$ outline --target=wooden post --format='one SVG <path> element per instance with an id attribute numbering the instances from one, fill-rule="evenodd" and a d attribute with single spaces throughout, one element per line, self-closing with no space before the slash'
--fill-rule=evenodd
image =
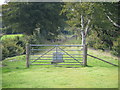
<path id="1" fill-rule="evenodd" d="M 84 45 L 83 48 L 83 66 L 87 66 L 87 45 Z"/>
<path id="2" fill-rule="evenodd" d="M 29 68 L 29 52 L 30 54 L 29 49 L 29 44 L 27 42 L 26 47 L 26 67 Z"/>

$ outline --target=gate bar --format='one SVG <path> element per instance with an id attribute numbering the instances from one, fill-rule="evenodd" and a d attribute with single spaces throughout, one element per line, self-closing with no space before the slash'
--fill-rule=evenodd
<path id="1" fill-rule="evenodd" d="M 57 48 L 59 48 L 64 52 L 75 60 L 79 63 L 81 64 L 81 62 L 80 62 L 69 54 L 59 47 Z"/>
<path id="2" fill-rule="evenodd" d="M 60 46 L 73 47 L 83 47 L 83 45 L 38 45 L 30 44 L 30 46 L 53 46 L 57 47 Z"/>
<path id="3" fill-rule="evenodd" d="M 82 54 L 70 54 L 71 55 L 84 55 Z M 42 54 L 33 54 L 36 55 L 44 55 Z M 44 54 L 47 55 L 54 55 L 52 54 Z M 68 54 L 64 54 L 64 55 L 68 55 Z"/>
<path id="4" fill-rule="evenodd" d="M 97 59 L 107 63 L 113 65 L 113 66 L 117 66 L 118 68 L 118 65 L 112 63 L 105 60 L 99 58 L 91 55 L 90 54 L 86 54 L 89 56 Z"/>
<path id="5" fill-rule="evenodd" d="M 45 51 L 50 49 L 31 49 L 31 51 Z M 64 50 L 67 51 L 84 51 L 81 49 L 79 50 Z M 55 50 L 50 50 L 53 51 L 57 51 Z"/>
<path id="6" fill-rule="evenodd" d="M 41 57 L 39 56 L 31 56 L 31 58 L 34 57 L 32 58 L 37 57 Z M 47 56 L 43 58 L 52 58 L 52 56 L 50 57 L 51 56 L 47 57 Z M 76 58 L 84 58 L 82 57 L 73 57 Z M 70 57 L 62 57 L 65 58 L 72 58 Z"/>
<path id="7" fill-rule="evenodd" d="M 39 57 L 33 61 L 34 63 L 37 59 L 38 60 L 50 51 L 56 47 L 54 47 L 48 51 L 44 53 Z"/>
<path id="8" fill-rule="evenodd" d="M 56 64 L 59 65 L 82 65 L 80 64 Z M 33 65 L 54 65 L 52 64 L 30 64 Z"/>

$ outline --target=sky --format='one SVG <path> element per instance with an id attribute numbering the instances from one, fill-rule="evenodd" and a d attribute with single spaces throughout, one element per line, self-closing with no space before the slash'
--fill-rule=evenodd
<path id="1" fill-rule="evenodd" d="M 0 0 L 0 5 L 4 4 L 4 1 L 6 0 Z"/>

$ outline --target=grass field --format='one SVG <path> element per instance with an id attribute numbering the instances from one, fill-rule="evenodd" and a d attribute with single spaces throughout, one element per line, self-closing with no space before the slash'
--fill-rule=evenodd
<path id="1" fill-rule="evenodd" d="M 90 57 L 88 57 L 88 67 L 84 67 L 80 66 L 77 68 L 71 66 L 71 68 L 66 67 L 68 66 L 55 67 L 54 65 L 46 66 L 42 66 L 38 65 L 30 66 L 30 68 L 25 68 L 25 57 L 23 54 L 22 56 L 12 57 L 14 58 L 9 58 L 3 61 L 2 76 L 3 77 L 2 82 L 2 87 L 5 88 L 118 88 L 118 67 L 116 67 L 98 60 Z M 114 57 L 107 53 L 100 51 L 90 49 L 89 48 L 88 53 L 94 55 L 111 62 L 115 64 L 118 64 L 118 61 L 116 57 Z"/>

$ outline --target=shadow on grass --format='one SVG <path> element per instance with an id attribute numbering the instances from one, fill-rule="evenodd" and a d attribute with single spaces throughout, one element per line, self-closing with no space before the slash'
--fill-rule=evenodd
<path id="1" fill-rule="evenodd" d="M 94 67 L 89 65 L 88 65 L 85 67 Z"/>
<path id="2" fill-rule="evenodd" d="M 70 66 L 72 67 L 65 67 L 68 68 L 85 68 L 83 66 L 79 67 L 74 67 Z M 94 67 L 89 65 L 88 65 L 85 67 Z"/>

